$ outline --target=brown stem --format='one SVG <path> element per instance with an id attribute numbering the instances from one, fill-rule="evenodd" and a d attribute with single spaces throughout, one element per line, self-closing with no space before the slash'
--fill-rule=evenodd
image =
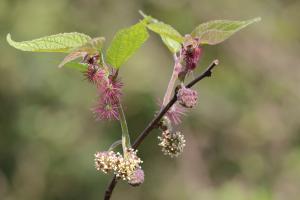
<path id="1" fill-rule="evenodd" d="M 108 186 L 105 192 L 104 200 L 110 200 L 111 195 L 113 190 L 115 187 L 117 183 L 117 178 L 114 174 L 114 176 Z"/>
<path id="2" fill-rule="evenodd" d="M 153 129 L 155 129 L 157 124 L 173 105 L 177 100 L 177 91 L 175 91 L 173 96 L 172 98 L 165 107 L 163 107 L 160 111 L 147 126 L 134 142 L 132 146 L 132 148 L 137 149 L 138 147 L 144 140 Z M 213 68 L 220 63 L 219 62 L 218 60 L 214 60 L 205 71 L 193 80 L 186 85 L 187 88 L 190 88 L 201 80 L 206 77 L 210 77 L 212 73 Z M 115 175 L 108 186 L 107 191 L 106 189 L 104 200 L 109 200 L 116 185 L 118 180 L 117 179 Z"/>

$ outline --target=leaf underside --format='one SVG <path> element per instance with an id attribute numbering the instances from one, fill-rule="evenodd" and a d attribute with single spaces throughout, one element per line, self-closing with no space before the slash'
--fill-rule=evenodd
<path id="1" fill-rule="evenodd" d="M 64 52 L 64 53 L 72 51 L 74 49 L 82 46 L 92 39 L 92 38 L 84 34 L 75 32 L 71 32 L 73 33 L 64 33 L 43 37 L 28 41 L 17 42 L 11 39 L 11 35 L 9 33 L 7 36 L 7 40 L 9 44 L 17 49 L 24 51 L 39 52 Z"/>
<path id="2" fill-rule="evenodd" d="M 184 39 L 179 32 L 170 25 L 164 23 L 159 21 L 151 16 L 149 16 L 140 11 L 141 14 L 148 23 L 147 28 L 156 33 L 159 34 L 163 42 L 172 53 L 175 53 L 179 51 L 181 47 L 181 43 L 182 43 Z"/>
<path id="3" fill-rule="evenodd" d="M 163 42 L 172 53 L 176 53 L 176 52 L 180 51 L 181 47 L 181 44 L 178 42 L 172 39 L 167 37 L 161 36 L 161 38 Z"/>
<path id="4" fill-rule="evenodd" d="M 63 66 L 65 67 L 79 70 L 81 72 L 85 72 L 87 70 L 88 64 L 75 62 L 76 61 L 71 61 L 67 63 Z"/>
<path id="5" fill-rule="evenodd" d="M 88 53 L 79 51 L 74 51 L 67 55 L 59 65 L 58 67 L 60 68 L 64 66 L 66 64 L 70 62 L 79 58 L 82 58 Z"/>
<path id="6" fill-rule="evenodd" d="M 222 42 L 227 39 L 235 33 L 240 30 L 255 22 L 257 22 L 261 20 L 261 18 L 254 18 L 249 20 L 243 21 L 220 20 L 211 21 L 206 23 L 201 24 L 197 27 L 195 28 L 191 34 L 194 37 L 198 37 L 200 40 L 200 44 L 205 44 L 214 45 Z"/>
<path id="7" fill-rule="evenodd" d="M 163 37 L 167 37 L 173 40 L 178 42 L 179 43 L 183 42 L 184 39 L 183 38 L 180 33 L 176 30 L 170 25 L 166 24 L 162 22 L 159 22 L 155 23 L 151 23 L 146 26 L 152 31 L 158 34 Z"/>
<path id="8" fill-rule="evenodd" d="M 64 66 L 66 63 L 70 62 L 79 58 L 84 58 L 86 55 L 90 55 L 101 54 L 101 51 L 105 40 L 106 39 L 102 37 L 98 37 L 90 40 L 85 44 L 84 45 L 77 48 L 68 54 L 59 65 L 58 67 L 60 68 Z"/>

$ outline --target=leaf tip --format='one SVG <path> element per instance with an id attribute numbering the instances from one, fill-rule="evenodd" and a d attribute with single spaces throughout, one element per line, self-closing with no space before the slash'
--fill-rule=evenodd
<path id="1" fill-rule="evenodd" d="M 142 10 L 140 10 L 138 11 L 141 16 L 145 18 L 148 17 Z"/>
<path id="2" fill-rule="evenodd" d="M 254 22 L 258 22 L 262 20 L 262 18 L 261 17 L 257 17 L 252 20 Z"/>
<path id="3" fill-rule="evenodd" d="M 14 45 L 12 45 L 13 41 L 11 38 L 11 34 L 9 32 L 6 37 L 7 42 L 12 46 Z"/>

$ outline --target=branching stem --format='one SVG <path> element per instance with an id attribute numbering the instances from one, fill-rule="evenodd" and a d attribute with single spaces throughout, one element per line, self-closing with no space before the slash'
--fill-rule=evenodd
<path id="1" fill-rule="evenodd" d="M 141 133 L 135 141 L 132 146 L 132 148 L 137 149 L 138 147 L 155 127 L 162 118 L 168 111 L 173 105 L 177 100 L 177 94 L 176 89 L 173 96 L 169 101 L 160 111 L 152 120 L 147 126 Z M 210 77 L 215 66 L 219 64 L 219 60 L 214 60 L 203 73 L 202 73 L 197 77 L 190 82 L 184 87 L 189 88 L 190 88 L 201 80 L 206 77 Z M 104 200 L 110 200 L 113 191 L 117 183 L 118 179 L 114 176 L 108 186 L 105 192 Z"/>

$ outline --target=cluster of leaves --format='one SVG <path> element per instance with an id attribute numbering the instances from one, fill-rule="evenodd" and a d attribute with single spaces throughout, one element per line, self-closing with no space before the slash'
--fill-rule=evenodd
<path id="1" fill-rule="evenodd" d="M 104 62 L 104 55 L 106 59 L 105 62 L 115 69 L 119 69 L 143 44 L 149 37 L 148 29 L 158 34 L 164 43 L 173 54 L 179 51 L 184 40 L 184 37 L 175 29 L 171 26 L 152 17 L 140 12 L 144 19 L 132 26 L 118 31 L 107 49 L 105 55 L 103 52 L 103 49 L 105 38 L 103 37 L 92 38 L 85 34 L 75 32 L 52 35 L 29 41 L 17 42 L 11 39 L 11 35 L 7 34 L 7 40 L 9 44 L 17 49 L 24 51 L 39 52 L 56 52 L 69 53 L 59 65 L 59 67 L 65 66 L 75 68 L 81 71 L 85 71 L 88 66 L 79 62 L 74 62 L 77 58 L 82 58 L 87 55 L 93 55 L 97 53 L 102 57 L 101 61 Z M 191 36 L 199 39 L 199 45 L 205 45 L 203 44 L 214 45 L 220 43 L 227 39 L 233 34 L 251 24 L 260 20 L 260 18 L 255 18 L 250 20 L 242 21 L 216 20 L 201 24 L 191 32 Z"/>

